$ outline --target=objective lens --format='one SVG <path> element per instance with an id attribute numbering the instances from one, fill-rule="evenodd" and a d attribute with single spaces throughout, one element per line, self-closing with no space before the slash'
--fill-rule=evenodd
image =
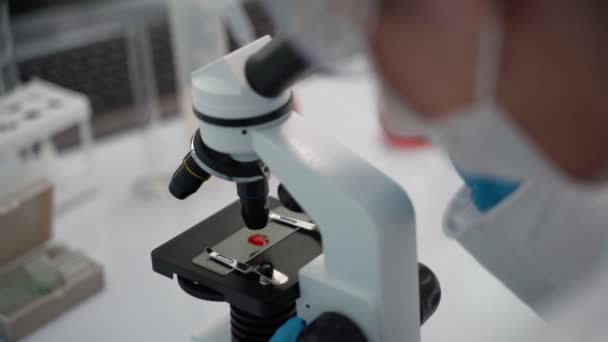
<path id="1" fill-rule="evenodd" d="M 210 178 L 210 175 L 200 168 L 190 152 L 184 158 L 182 163 L 173 175 L 169 187 L 171 194 L 178 199 L 182 200 L 188 197 L 197 191 L 202 185 L 206 181 Z"/>
<path id="2" fill-rule="evenodd" d="M 257 181 L 245 183 L 237 183 L 237 191 L 241 204 L 241 214 L 247 228 L 254 230 L 257 230 L 265 228 L 268 222 L 269 216 L 269 208 L 268 195 L 269 191 L 268 186 L 268 180 L 264 178 Z"/>

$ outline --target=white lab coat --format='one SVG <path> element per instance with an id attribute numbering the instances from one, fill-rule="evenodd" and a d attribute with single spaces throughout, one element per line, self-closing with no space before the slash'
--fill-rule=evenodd
<path id="1" fill-rule="evenodd" d="M 523 185 L 506 199 L 488 212 L 480 213 L 470 200 L 470 193 L 467 188 L 461 189 L 452 200 L 445 218 L 445 232 L 453 237 L 487 269 L 543 318 L 551 322 L 555 313 L 554 304 L 569 296 L 571 289 L 581 285 L 589 285 L 591 277 L 600 266 L 608 267 L 603 264 L 608 238 L 608 191 L 589 193 L 577 190 L 556 187 L 550 188 L 528 183 Z M 606 281 L 602 294 L 595 293 L 590 295 L 607 297 L 608 285 Z M 604 315 L 608 312 L 608 299 Z M 603 287 L 597 284 L 595 289 Z"/>
<path id="2" fill-rule="evenodd" d="M 551 323 L 541 327 L 528 328 L 511 324 L 509 328 L 510 332 L 507 336 L 502 336 L 490 342 L 532 341 L 537 342 L 608 342 L 608 325 L 606 321 L 608 312 L 608 296 L 606 292 L 608 285 L 608 258 L 605 258 L 599 269 L 591 273 L 586 282 L 566 292 L 559 298 L 554 298 L 551 304 L 545 306 L 545 319 Z M 508 324 L 513 322 L 504 322 Z"/>

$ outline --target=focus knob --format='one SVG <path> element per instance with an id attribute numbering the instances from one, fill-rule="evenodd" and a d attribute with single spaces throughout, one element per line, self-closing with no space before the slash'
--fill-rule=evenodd
<path id="1" fill-rule="evenodd" d="M 436 311 L 441 301 L 441 289 L 439 281 L 435 274 L 425 265 L 419 262 L 419 280 L 420 302 L 420 313 L 421 325 L 425 323 Z"/>
<path id="2" fill-rule="evenodd" d="M 352 342 L 366 342 L 368 341 L 359 327 L 351 320 L 345 316 L 338 313 L 328 312 L 321 315 L 303 330 L 296 342 L 341 342 L 345 341 Z"/>

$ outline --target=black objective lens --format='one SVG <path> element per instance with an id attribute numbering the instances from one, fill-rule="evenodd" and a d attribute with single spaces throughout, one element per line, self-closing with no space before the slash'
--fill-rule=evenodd
<path id="1" fill-rule="evenodd" d="M 210 175 L 200 168 L 193 158 L 193 157 L 190 151 L 184 158 L 182 163 L 173 175 L 169 187 L 171 194 L 178 199 L 182 200 L 188 197 L 194 193 L 200 188 L 202 184 L 210 178 Z"/>
<path id="2" fill-rule="evenodd" d="M 268 180 L 264 178 L 257 181 L 245 183 L 237 183 L 237 192 L 240 199 L 241 207 L 241 214 L 247 228 L 254 230 L 259 230 L 265 228 L 268 222 L 269 216 L 269 211 L 268 192 L 269 194 Z"/>

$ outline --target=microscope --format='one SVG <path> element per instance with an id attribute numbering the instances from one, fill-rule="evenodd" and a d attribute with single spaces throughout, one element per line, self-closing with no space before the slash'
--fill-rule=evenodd
<path id="1" fill-rule="evenodd" d="M 238 201 L 152 251 L 153 270 L 172 279 L 176 275 L 180 287 L 189 294 L 202 300 L 227 302 L 232 310 L 229 319 L 196 341 L 215 342 L 268 341 L 277 329 L 295 314 L 308 322 L 298 341 L 331 341 L 416 342 L 420 341 L 420 326 L 437 309 L 441 294 L 438 281 L 432 271 L 417 261 L 416 231 L 414 211 L 409 198 L 399 185 L 348 149 L 322 134 L 291 108 L 292 94 L 289 87 L 313 68 L 286 39 L 264 37 L 192 73 L 193 108 L 201 126 L 192 137 L 189 150 L 173 177 L 169 190 L 177 198 L 184 199 L 195 192 L 212 176 L 236 183 Z M 269 196 L 268 180 L 270 172 L 280 180 L 279 201 Z"/>

